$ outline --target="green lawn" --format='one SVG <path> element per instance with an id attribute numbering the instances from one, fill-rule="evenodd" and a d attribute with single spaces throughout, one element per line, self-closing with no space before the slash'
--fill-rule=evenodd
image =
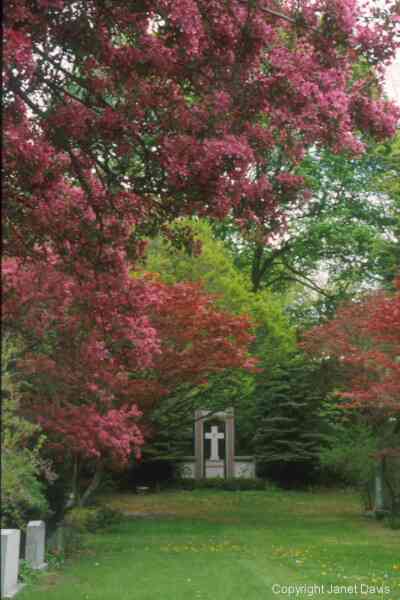
<path id="1" fill-rule="evenodd" d="M 273 491 L 261 492 L 228 492 L 204 490 L 192 492 L 166 492 L 144 496 L 122 494 L 105 497 L 105 502 L 129 514 L 122 523 L 110 530 L 87 537 L 85 548 L 60 571 L 42 574 L 38 583 L 27 588 L 17 597 L 21 600 L 252 600 L 320 598 L 324 599 L 400 600 L 400 532 L 384 528 L 382 524 L 362 517 L 357 497 L 345 492 L 307 493 Z M 310 585 L 304 592 L 293 590 L 291 594 L 279 586 Z M 336 588 L 331 592 L 331 586 L 351 586 L 347 593 Z"/>

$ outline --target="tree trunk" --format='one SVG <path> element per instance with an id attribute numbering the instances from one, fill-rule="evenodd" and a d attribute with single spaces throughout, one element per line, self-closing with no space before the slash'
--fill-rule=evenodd
<path id="1" fill-rule="evenodd" d="M 257 244 L 254 253 L 252 263 L 251 279 L 252 279 L 253 292 L 256 293 L 259 291 L 261 285 L 262 273 L 262 261 L 264 249 L 260 244 Z"/>
<path id="2" fill-rule="evenodd" d="M 74 460 L 73 464 L 72 485 L 72 496 L 68 504 L 73 505 L 79 504 L 79 464 L 78 457 L 75 457 Z"/>
<path id="3" fill-rule="evenodd" d="M 104 469 L 102 462 L 99 461 L 96 466 L 95 472 L 91 482 L 82 495 L 79 499 L 78 504 L 82 508 L 87 502 L 89 498 L 95 491 L 98 487 L 101 481 Z"/>
<path id="4" fill-rule="evenodd" d="M 384 468 L 383 459 L 379 459 L 376 466 L 375 477 L 375 513 L 381 513 L 384 509 Z"/>

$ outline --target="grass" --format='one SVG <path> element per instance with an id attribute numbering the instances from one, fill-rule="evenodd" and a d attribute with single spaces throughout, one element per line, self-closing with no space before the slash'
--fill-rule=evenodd
<path id="1" fill-rule="evenodd" d="M 362 517 L 357 497 L 347 492 L 304 493 L 275 491 L 255 492 L 230 492 L 203 490 L 190 492 L 166 492 L 144 496 L 122 494 L 103 497 L 104 502 L 123 511 L 126 515 L 123 521 L 109 530 L 85 537 L 85 548 L 60 571 L 44 573 L 37 583 L 30 585 L 18 596 L 20 600 L 254 600 L 319 598 L 323 599 L 400 600 L 400 533 L 383 527 L 381 523 Z M 309 586 L 301 593 L 299 587 L 291 593 L 278 586 Z"/>

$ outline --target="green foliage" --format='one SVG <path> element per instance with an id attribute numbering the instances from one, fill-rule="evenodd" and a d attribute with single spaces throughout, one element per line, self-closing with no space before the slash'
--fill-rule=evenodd
<path id="1" fill-rule="evenodd" d="M 400 456 L 385 456 L 382 461 L 382 466 L 386 503 L 389 513 L 387 520 L 388 526 L 393 529 L 400 529 Z M 399 436 L 397 433 L 397 444 L 399 444 Z"/>
<path id="2" fill-rule="evenodd" d="M 287 229 L 284 236 L 278 236 L 275 244 L 265 244 L 256 226 L 251 226 L 244 236 L 232 220 L 228 219 L 213 226 L 217 236 L 229 245 L 236 265 L 252 284 L 257 293 L 268 289 L 285 295 L 293 323 L 308 325 L 334 313 L 339 303 L 355 295 L 366 286 L 379 286 L 392 280 L 400 265 L 400 134 L 392 142 L 385 145 L 371 145 L 362 157 L 356 159 L 345 154 L 337 154 L 321 149 L 310 151 L 296 172 L 304 177 L 312 195 L 310 202 L 297 206 L 289 206 L 286 211 Z"/>
<path id="3" fill-rule="evenodd" d="M 289 272 L 287 281 L 298 284 L 297 299 L 293 306 L 293 318 L 311 322 L 333 314 L 339 303 L 355 295 L 366 286 L 380 285 L 387 277 L 393 258 L 393 238 L 398 220 L 396 202 L 392 196 L 382 194 L 378 183 L 384 176 L 386 169 L 384 157 L 377 152 L 378 146 L 372 146 L 362 158 L 356 159 L 343 155 L 334 155 L 326 151 L 310 154 L 302 164 L 301 173 L 307 179 L 314 197 L 301 218 L 290 224 L 291 238 L 282 260 Z M 310 289 L 317 293 L 305 293 L 308 287 L 307 277 L 312 283 Z"/>
<path id="4" fill-rule="evenodd" d="M 266 291 L 257 295 L 253 293 L 248 277 L 235 264 L 235 257 L 223 241 L 215 239 L 211 226 L 205 221 L 187 219 L 181 221 L 192 228 L 195 238 L 201 242 L 202 250 L 199 256 L 190 255 L 183 249 L 177 249 L 162 237 L 151 241 L 145 266 L 146 270 L 160 274 L 162 280 L 169 283 L 186 281 L 201 282 L 207 292 L 215 296 L 217 306 L 232 313 L 249 315 L 255 323 L 258 347 L 264 353 L 269 352 L 275 356 L 284 355 L 293 348 L 295 343 L 294 330 L 290 326 L 284 311 L 285 305 L 284 297 Z"/>
<path id="5" fill-rule="evenodd" d="M 95 519 L 96 509 L 90 508 L 82 508 L 76 507 L 66 512 L 64 519 L 64 523 L 67 527 L 71 527 L 79 531 L 87 531 L 91 529 L 93 520 Z"/>
<path id="6" fill-rule="evenodd" d="M 58 549 L 53 549 L 46 552 L 45 561 L 47 563 L 50 570 L 59 569 L 62 567 L 65 562 L 65 556 L 64 552 L 63 552 Z"/>
<path id="7" fill-rule="evenodd" d="M 313 192 L 313 199 L 302 218 L 294 221 L 291 227 L 293 231 L 285 257 L 285 262 L 297 271 L 296 277 L 301 274 L 308 276 L 315 282 L 318 272 L 323 271 L 325 275 L 325 283 L 321 285 L 323 293 L 316 297 L 308 294 L 308 301 L 303 298 L 299 299 L 294 315 L 297 319 L 302 316 L 312 320 L 322 315 L 332 315 L 339 303 L 354 296 L 366 287 L 382 286 L 391 282 L 400 268 L 400 134 L 391 142 L 383 145 L 371 144 L 362 158 L 355 159 L 342 155 L 333 155 L 327 151 L 309 154 L 301 166 L 301 173 L 306 177 Z"/>
<path id="8" fill-rule="evenodd" d="M 19 564 L 19 571 L 18 575 L 20 580 L 25 584 L 30 585 L 36 583 L 40 576 L 40 571 L 34 569 L 28 561 L 24 559 L 20 559 Z"/>
<path id="9" fill-rule="evenodd" d="M 386 245 L 385 252 L 376 253 L 378 259 L 384 282 L 389 285 L 393 282 L 393 278 L 399 273 L 400 267 L 400 134 L 399 132 L 391 144 L 379 146 L 376 151 L 377 158 L 384 164 L 383 172 L 373 180 L 372 188 L 379 193 L 383 194 L 394 207 L 394 222 L 389 235 L 387 235 L 385 241 Z"/>
<path id="10" fill-rule="evenodd" d="M 391 420 L 383 426 L 367 423 L 360 415 L 356 423 L 342 410 L 334 408 L 331 412 L 332 422 L 332 432 L 326 437 L 327 445 L 321 449 L 320 459 L 323 470 L 332 478 L 332 474 L 344 482 L 359 488 L 362 497 L 365 509 L 370 510 L 374 508 L 375 486 L 374 482 L 378 467 L 381 474 L 385 509 L 389 514 L 388 520 L 389 526 L 393 522 L 395 526 L 400 515 L 400 457 L 388 455 L 381 451 L 388 446 L 398 449 L 399 443 L 399 434 L 396 428 L 396 420 Z"/>
<path id="11" fill-rule="evenodd" d="M 64 518 L 64 523 L 66 526 L 74 529 L 81 533 L 86 532 L 94 532 L 108 527 L 118 523 L 121 518 L 121 514 L 117 511 L 106 506 L 101 506 L 99 507 L 78 507 L 70 509 L 66 514 Z"/>
<path id="12" fill-rule="evenodd" d="M 254 402 L 254 375 L 249 373 L 228 370 L 223 373 L 210 376 L 206 382 L 195 387 L 183 386 L 174 394 L 167 397 L 152 411 L 150 417 L 152 426 L 157 433 L 151 443 L 146 445 L 143 450 L 143 461 L 161 459 L 167 462 L 175 460 L 184 455 L 193 454 L 193 419 L 194 411 L 199 408 L 213 412 L 222 411 L 229 407 L 233 406 L 235 410 L 237 435 L 237 451 L 246 453 L 246 440 L 252 437 L 252 424 L 249 418 Z"/>
<path id="13" fill-rule="evenodd" d="M 328 445 L 320 450 L 319 455 L 322 467 L 328 470 L 349 484 L 359 487 L 366 487 L 374 476 L 376 461 L 373 456 L 378 450 L 378 440 L 376 434 L 372 431 L 370 427 L 362 423 L 350 423 L 345 424 L 337 423 L 333 428 L 333 432 L 328 438 Z"/>
<path id="14" fill-rule="evenodd" d="M 378 146 L 375 152 L 378 159 L 382 161 L 384 166 L 382 173 L 373 180 L 373 184 L 378 190 L 387 194 L 396 200 L 397 209 L 399 209 L 398 203 L 400 199 L 400 180 L 399 176 L 400 172 L 400 134 L 399 132 L 392 142 Z"/>
<path id="15" fill-rule="evenodd" d="M 288 360 L 261 374 L 257 381 L 256 398 L 254 448 L 260 473 L 284 484 L 311 482 L 317 477 L 318 457 L 327 429 L 327 424 L 320 411 L 326 392 L 324 388 L 324 375 L 321 364 L 309 360 L 300 353 L 291 356 Z"/>
<path id="16" fill-rule="evenodd" d="M 392 513 L 391 514 L 387 516 L 386 521 L 387 526 L 391 529 L 394 530 L 400 530 L 400 515 Z"/>
<path id="17" fill-rule="evenodd" d="M 41 474 L 46 467 L 50 477 L 54 475 L 39 455 L 45 440 L 38 427 L 20 416 L 18 411 L 19 399 L 19 392 L 18 385 L 15 380 L 14 358 L 17 351 L 17 342 L 5 335 L 2 341 L 2 378 L 3 382 L 2 395 L 1 449 L 2 456 L 1 475 L 2 482 L 1 489 L 1 503 L 2 507 L 1 526 L 24 528 L 29 519 L 45 517 L 50 510 L 45 496 L 44 486 L 40 479 Z"/>
<path id="18" fill-rule="evenodd" d="M 263 368 L 269 368 L 295 348 L 294 330 L 290 325 L 284 309 L 284 298 L 267 290 L 254 295 L 248 278 L 235 264 L 234 255 L 222 240 L 216 240 L 211 226 L 205 220 L 181 219 L 174 224 L 179 229 L 190 227 L 196 239 L 201 242 L 202 251 L 200 255 L 189 254 L 184 247 L 177 247 L 164 238 L 159 237 L 150 242 L 144 270 L 157 273 L 164 282 L 173 283 L 186 281 L 201 282 L 205 290 L 214 296 L 217 307 L 239 315 L 249 315 L 254 324 L 254 340 L 251 353 L 261 359 Z M 144 457 L 152 459 L 162 457 L 169 461 L 191 452 L 193 415 L 196 408 L 214 411 L 223 410 L 230 405 L 235 408 L 237 439 L 237 451 L 246 453 L 249 449 L 249 444 L 254 432 L 254 405 L 255 375 L 246 371 L 227 370 L 223 373 L 211 375 L 206 382 L 195 387 L 182 385 L 174 395 L 164 399 L 151 415 L 152 427 L 157 433 L 152 444 L 144 448 Z"/>
<path id="19" fill-rule="evenodd" d="M 25 448 L 18 451 L 18 452 L 6 449 L 2 449 L 2 475 L 1 498 L 2 509 L 1 524 L 2 527 L 13 527 L 24 528 L 29 519 L 45 517 L 48 513 L 48 505 L 44 493 L 44 487 L 38 478 L 40 467 L 35 455 L 29 450 Z"/>

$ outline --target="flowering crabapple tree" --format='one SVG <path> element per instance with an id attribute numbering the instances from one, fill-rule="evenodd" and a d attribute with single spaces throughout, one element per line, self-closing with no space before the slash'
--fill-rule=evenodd
<path id="1" fill-rule="evenodd" d="M 232 214 L 245 227 L 250 223 L 259 224 L 265 237 L 284 226 L 282 206 L 308 198 L 304 180 L 293 169 L 311 145 L 325 145 L 337 151 L 363 152 L 362 132 L 380 139 L 393 135 L 399 114 L 392 103 L 379 99 L 385 65 L 392 59 L 399 40 L 399 4 L 392 0 L 383 8 L 355 0 L 282 0 L 279 11 L 269 0 L 148 0 L 137 2 L 97 0 L 7 0 L 5 6 L 4 115 L 8 170 L 5 250 L 11 254 L 34 252 L 48 240 L 66 255 L 100 261 L 105 258 L 98 249 L 106 243 L 128 247 L 133 257 L 140 253 L 139 232 L 151 231 L 178 216 L 197 214 L 220 218 Z M 356 77 L 359 64 L 369 66 L 362 77 Z"/>
<path id="2" fill-rule="evenodd" d="M 234 217 L 243 228 L 255 223 L 262 243 L 267 243 L 272 233 L 284 228 L 284 208 L 307 200 L 306 185 L 295 169 L 309 146 L 320 145 L 356 154 L 363 151 L 362 131 L 381 140 L 394 133 L 399 114 L 394 106 L 380 98 L 384 66 L 392 59 L 398 43 L 399 7 L 390 0 L 382 10 L 351 0 L 283 0 L 278 9 L 268 0 L 122 0 L 6 0 L 4 15 L 4 55 L 3 68 L 5 157 L 4 198 L 4 286 L 6 293 L 4 317 L 36 349 L 22 361 L 35 379 L 31 400 L 45 427 L 53 430 L 65 452 L 97 462 L 99 469 L 108 461 L 121 464 L 128 448 L 134 450 L 142 444 L 141 431 L 134 426 L 143 392 L 163 383 L 154 376 L 161 356 L 172 373 L 176 367 L 183 377 L 196 374 L 194 346 L 203 347 L 201 337 L 186 347 L 181 367 L 172 363 L 182 359 L 177 342 L 165 344 L 161 315 L 173 291 L 148 279 L 131 279 L 129 270 L 145 252 L 144 237 L 161 230 L 174 239 L 174 230 L 167 225 L 181 216 Z M 199 321 L 207 315 L 216 346 L 231 343 L 232 356 L 246 364 L 245 352 L 234 353 L 235 325 L 228 315 L 215 314 L 217 327 L 199 294 L 193 292 L 193 310 Z M 174 311 L 184 310 L 183 294 L 189 303 L 192 294 L 177 287 L 168 318 L 174 323 Z M 357 77 L 357 66 L 367 64 L 367 76 Z M 146 372 L 144 379 L 132 383 L 131 374 Z M 216 364 L 224 358 L 223 352 L 210 353 Z M 197 249 L 190 237 L 177 241 Z"/>

